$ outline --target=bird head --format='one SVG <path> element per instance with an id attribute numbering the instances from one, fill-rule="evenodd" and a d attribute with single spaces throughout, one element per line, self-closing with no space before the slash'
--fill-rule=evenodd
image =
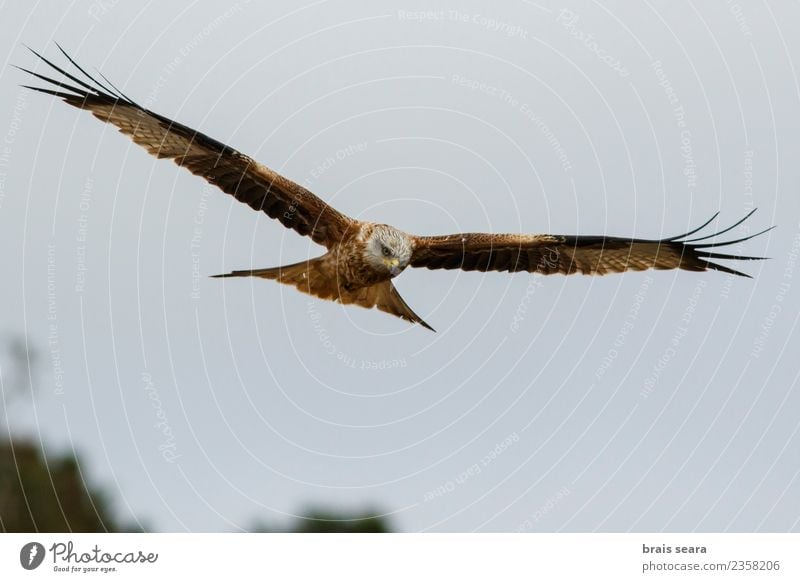
<path id="1" fill-rule="evenodd" d="M 387 270 L 392 278 L 399 275 L 408 265 L 411 258 L 412 250 L 411 240 L 405 233 L 387 225 L 376 225 L 367 242 L 366 249 L 367 258 L 372 265 L 378 269 Z"/>

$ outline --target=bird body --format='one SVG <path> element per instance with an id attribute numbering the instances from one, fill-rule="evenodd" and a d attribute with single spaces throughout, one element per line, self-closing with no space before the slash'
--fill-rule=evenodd
<path id="1" fill-rule="evenodd" d="M 291 265 L 273 268 L 237 271 L 213 277 L 233 277 L 254 276 L 273 280 L 296 287 L 300 291 L 323 299 L 370 308 L 376 307 L 381 310 L 433 329 L 404 302 L 391 281 L 408 266 L 412 252 L 413 240 L 409 235 L 388 225 L 362 222 L 322 256 Z"/>
<path id="2" fill-rule="evenodd" d="M 715 242 L 711 239 L 740 225 L 752 212 L 734 225 L 711 235 L 689 238 L 710 224 L 714 217 L 698 228 L 679 236 L 657 240 L 606 236 L 464 233 L 434 236 L 415 236 L 386 224 L 358 221 L 334 209 L 310 191 L 221 142 L 136 104 L 101 75 L 106 84 L 91 76 L 59 47 L 63 54 L 79 73 L 71 74 L 33 51 L 38 57 L 70 82 L 60 81 L 26 69 L 21 69 L 52 86 L 28 88 L 64 99 L 67 104 L 89 111 L 103 122 L 110 123 L 157 158 L 168 158 L 244 203 L 328 249 L 318 258 L 280 267 L 235 271 L 214 277 L 259 277 L 285 283 L 320 299 L 375 308 L 431 329 L 426 322 L 409 308 L 391 281 L 409 267 L 487 271 L 602 275 L 608 273 L 652 269 L 715 270 L 742 276 L 749 276 L 714 261 L 718 260 L 754 260 L 762 258 L 714 252 L 715 248 L 743 242 L 770 229 L 740 239 Z"/>

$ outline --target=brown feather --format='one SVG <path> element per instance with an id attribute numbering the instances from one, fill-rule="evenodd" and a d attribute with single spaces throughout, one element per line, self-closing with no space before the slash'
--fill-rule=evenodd
<path id="1" fill-rule="evenodd" d="M 316 259 L 278 268 L 237 271 L 221 277 L 254 276 L 277 280 L 317 297 L 380 310 L 433 329 L 405 304 L 389 278 L 397 273 L 397 262 L 383 270 L 367 243 L 377 228 L 380 236 L 391 236 L 402 243 L 403 269 L 407 266 L 472 271 L 495 271 L 601 275 L 607 273 L 653 269 L 717 270 L 743 276 L 747 275 L 708 259 L 753 260 L 760 258 L 716 253 L 713 248 L 743 242 L 759 234 L 722 242 L 705 242 L 716 236 L 730 231 L 749 217 L 752 212 L 735 224 L 717 233 L 692 239 L 687 238 L 709 225 L 709 221 L 685 235 L 659 240 L 596 236 L 581 236 L 466 233 L 440 236 L 414 237 L 387 226 L 359 222 L 337 211 L 306 189 L 247 156 L 205 135 L 142 107 L 113 87 L 109 88 L 90 76 L 62 50 L 63 55 L 86 77 L 82 79 L 67 72 L 35 53 L 47 64 L 76 85 L 70 85 L 31 71 L 26 72 L 53 85 L 49 88 L 29 87 L 38 91 L 59 97 L 72 106 L 90 111 L 97 118 L 113 125 L 156 157 L 170 159 L 236 198 L 328 248 L 328 253 Z"/>
<path id="2" fill-rule="evenodd" d="M 579 273 L 593 275 L 650 269 L 682 269 L 691 271 L 718 270 L 742 276 L 748 276 L 707 259 L 757 260 L 761 258 L 716 254 L 707 250 L 749 239 L 714 243 L 693 244 L 711 237 L 691 240 L 680 240 L 693 233 L 668 239 L 654 240 L 601 236 L 582 236 L 463 233 L 441 236 L 414 237 L 410 266 L 417 267 L 486 271 L 533 272 L 543 274 L 568 274 Z"/>
<path id="3" fill-rule="evenodd" d="M 372 285 L 349 290 L 337 284 L 335 257 L 331 252 L 315 259 L 281 267 L 261 269 L 236 271 L 214 277 L 239 277 L 252 276 L 275 280 L 295 287 L 300 291 L 327 300 L 336 301 L 346 305 L 357 305 L 368 309 L 375 308 L 414 323 L 418 323 L 431 331 L 436 331 L 413 311 L 404 301 L 390 280 L 386 280 Z"/>
<path id="4" fill-rule="evenodd" d="M 309 236 L 316 242 L 330 248 L 357 230 L 358 222 L 332 208 L 308 190 L 232 148 L 203 134 L 142 107 L 121 94 L 115 95 L 87 74 L 88 82 L 84 82 L 70 75 L 39 55 L 51 67 L 82 86 L 71 86 L 36 73 L 28 72 L 54 85 L 56 89 L 29 87 L 35 90 L 60 97 L 68 104 L 89 111 L 100 120 L 115 125 L 120 131 L 157 158 L 168 158 L 254 209 L 262 212 L 301 234 Z"/>

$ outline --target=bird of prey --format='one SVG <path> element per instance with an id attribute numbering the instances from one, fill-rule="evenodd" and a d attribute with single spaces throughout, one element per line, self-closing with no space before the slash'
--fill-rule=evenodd
<path id="1" fill-rule="evenodd" d="M 732 230 L 750 216 L 751 212 L 733 226 L 709 235 L 689 239 L 716 218 L 683 235 L 656 240 L 609 236 L 578 236 L 542 234 L 498 234 L 464 233 L 436 236 L 416 236 L 389 225 L 356 220 L 332 208 L 312 192 L 232 148 L 197 131 L 147 109 L 126 96 L 101 74 L 102 82 L 88 74 L 59 46 L 63 55 L 76 70 L 73 75 L 35 52 L 33 53 L 65 78 L 59 81 L 28 69 L 21 70 L 51 85 L 47 87 L 26 87 L 64 99 L 67 104 L 90 112 L 102 121 L 113 125 L 157 158 L 168 158 L 246 204 L 325 247 L 328 252 L 316 258 L 285 266 L 235 271 L 217 277 L 252 276 L 275 280 L 322 299 L 377 309 L 434 330 L 406 304 L 391 281 L 408 267 L 493 271 L 600 275 L 610 273 L 651 269 L 716 270 L 735 275 L 749 276 L 713 260 L 755 260 L 763 258 L 717 253 L 713 249 L 743 242 L 770 229 L 743 238 L 714 242 L 714 237 Z"/>

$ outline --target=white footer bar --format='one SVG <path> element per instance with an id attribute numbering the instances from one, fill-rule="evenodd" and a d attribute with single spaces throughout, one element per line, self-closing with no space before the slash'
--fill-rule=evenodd
<path id="1" fill-rule="evenodd" d="M 490 580 L 506 581 L 561 580 L 724 580 L 771 581 L 800 580 L 800 534 L 229 534 L 0 534 L 0 580 L 168 580 L 226 576 L 231 581 L 254 579 L 290 581 L 323 580 L 327 581 Z"/>

